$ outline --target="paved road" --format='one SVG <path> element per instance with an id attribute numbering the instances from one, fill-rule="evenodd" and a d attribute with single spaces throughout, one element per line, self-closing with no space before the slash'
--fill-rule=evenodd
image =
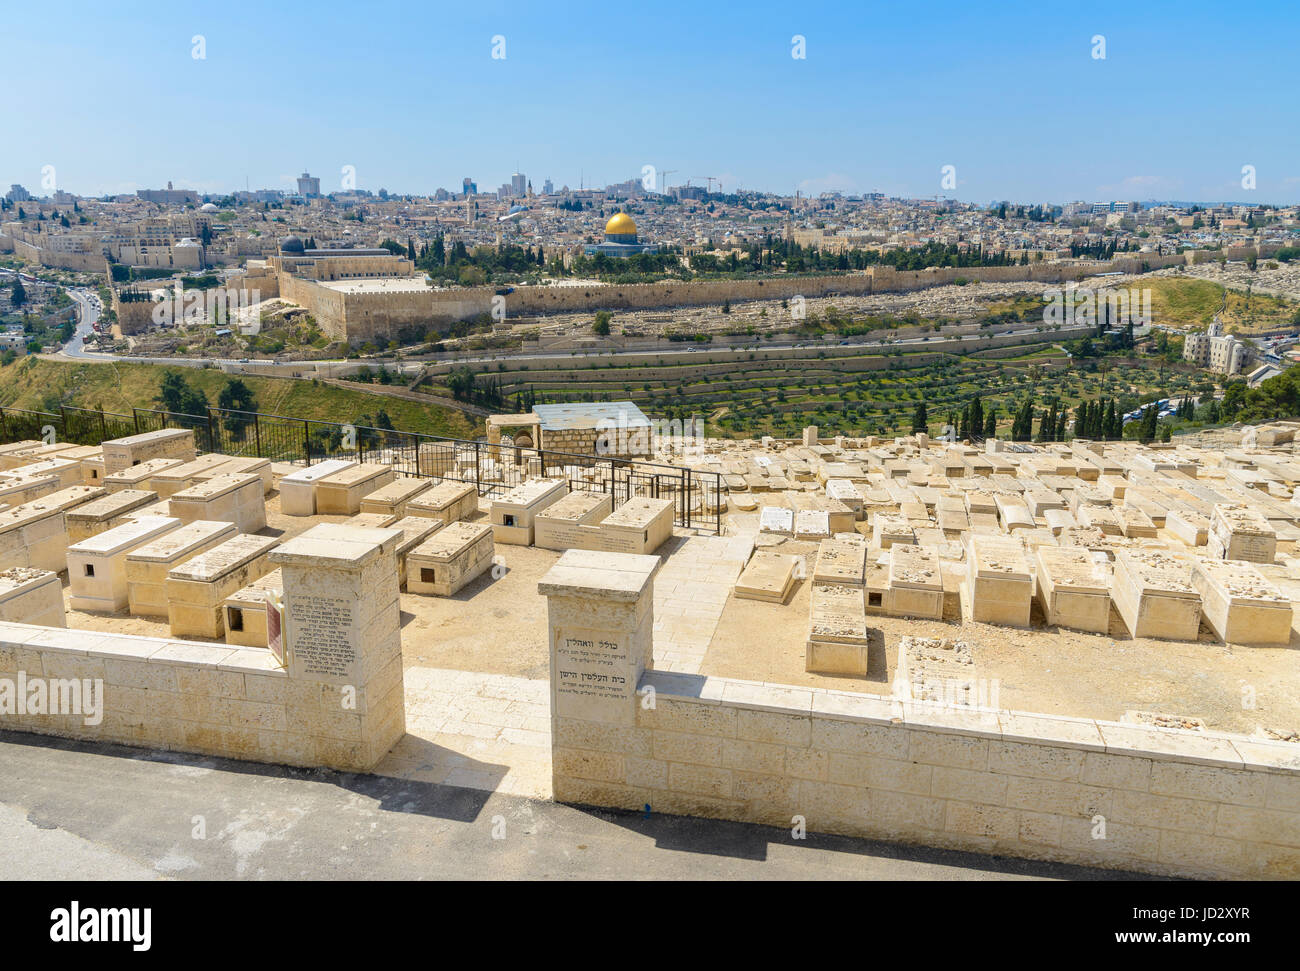
<path id="1" fill-rule="evenodd" d="M 785 830 L 716 821 L 606 813 L 465 789 L 369 776 L 297 770 L 0 732 L 0 880 L 77 878 L 84 879 L 923 879 L 927 880 L 1114 879 L 1127 874 L 814 835 L 795 842 Z M 504 839 L 492 836 L 503 824 Z"/>

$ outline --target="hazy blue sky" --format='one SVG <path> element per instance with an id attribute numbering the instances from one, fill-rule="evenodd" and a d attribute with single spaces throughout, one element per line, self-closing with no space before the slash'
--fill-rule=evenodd
<path id="1" fill-rule="evenodd" d="M 213 193 L 250 186 L 286 188 L 305 166 L 332 192 L 345 165 L 355 166 L 358 188 L 423 193 L 473 177 L 484 191 L 507 181 L 517 164 L 535 183 L 602 185 L 638 176 L 646 163 L 670 171 L 669 184 L 718 176 L 726 189 L 881 191 L 894 195 L 1061 202 L 1080 199 L 1300 200 L 1300 102 L 1296 80 L 1300 2 L 948 3 L 420 3 L 26 3 L 7 6 L 0 183 L 20 182 L 40 195 L 42 166 L 53 165 L 58 188 L 91 195 L 174 183 Z M 956 166 L 958 188 L 942 192 L 943 165 Z M 1241 189 L 1242 165 L 1258 171 L 1255 192 Z M 806 37 L 806 59 L 791 58 L 795 34 Z M 505 37 L 505 59 L 492 59 L 493 35 Z M 1091 56 L 1096 34 L 1105 36 L 1106 60 Z M 202 35 L 207 57 L 193 58 L 194 36 Z"/>

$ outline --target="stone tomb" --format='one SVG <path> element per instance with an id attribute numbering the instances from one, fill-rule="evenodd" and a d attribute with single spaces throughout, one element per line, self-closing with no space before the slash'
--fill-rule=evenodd
<path id="1" fill-rule="evenodd" d="M 1187 509 L 1169 510 L 1166 519 L 1166 529 L 1187 546 L 1193 547 L 1206 545 L 1208 541 L 1210 522 L 1206 517 Z"/>
<path id="2" fill-rule="evenodd" d="M 560 499 L 538 514 L 534 520 L 534 545 L 539 548 L 561 551 L 572 548 L 595 550 L 603 549 L 603 534 L 599 524 L 612 513 L 613 497 L 607 494 L 574 491 Z"/>
<path id="3" fill-rule="evenodd" d="M 266 526 L 265 507 L 262 478 L 254 473 L 222 473 L 174 494 L 169 501 L 170 513 L 186 523 L 200 521 L 221 521 L 234 523 L 238 531 L 244 533 L 257 532 Z"/>
<path id="4" fill-rule="evenodd" d="M 190 429 L 167 428 L 108 441 L 102 443 L 105 476 L 155 458 L 175 458 L 187 463 L 195 459 L 194 432 Z"/>
<path id="5" fill-rule="evenodd" d="M 865 677 L 869 666 L 869 642 L 862 586 L 851 584 L 814 582 L 811 592 L 809 633 L 805 651 L 805 670 L 820 674 Z"/>
<path id="6" fill-rule="evenodd" d="M 158 498 L 155 492 L 144 490 L 126 489 L 83 503 L 67 511 L 66 516 L 68 543 L 77 543 L 122 524 L 142 514 L 142 510 L 157 502 Z"/>
<path id="7" fill-rule="evenodd" d="M 445 526 L 442 521 L 419 516 L 407 516 L 389 523 L 386 528 L 401 530 L 401 535 L 396 548 L 399 585 L 400 589 L 406 589 L 407 578 L 406 573 L 406 560 L 409 553 Z"/>
<path id="8" fill-rule="evenodd" d="M 224 640 L 224 603 L 231 594 L 269 572 L 269 554 L 278 544 L 278 539 L 248 534 L 239 534 L 169 570 L 165 584 L 171 636 L 184 636 L 216 640 Z"/>
<path id="9" fill-rule="evenodd" d="M 759 532 L 764 533 L 789 537 L 793 536 L 794 524 L 794 511 L 784 506 L 762 506 L 759 513 Z"/>
<path id="10" fill-rule="evenodd" d="M 156 517 L 148 516 L 128 522 L 69 546 L 67 552 L 70 600 L 71 609 L 87 611 L 116 612 L 127 607 L 129 602 L 128 591 L 127 557 L 130 552 L 179 527 L 182 523 L 174 517 Z"/>
<path id="11" fill-rule="evenodd" d="M 568 486 L 563 480 L 535 479 L 528 481 L 508 492 L 500 498 L 492 501 L 490 516 L 496 542 L 514 545 L 532 545 L 534 537 L 534 517 L 567 494 Z"/>
<path id="12" fill-rule="evenodd" d="M 1227 504 L 1219 504 L 1214 507 L 1207 546 L 1210 556 L 1217 559 L 1236 560 L 1264 563 L 1272 563 L 1276 557 L 1277 534 L 1262 512 L 1253 507 Z"/>
<path id="13" fill-rule="evenodd" d="M 364 463 L 355 465 L 320 479 L 316 483 L 316 509 L 318 515 L 354 515 L 360 511 L 363 497 L 393 482 L 396 476 L 391 466 L 374 463 Z"/>
<path id="14" fill-rule="evenodd" d="M 406 577 L 408 593 L 439 596 L 452 596 L 491 567 L 494 553 L 494 527 L 486 523 L 453 522 L 439 530 L 407 554 Z"/>
<path id="15" fill-rule="evenodd" d="M 52 475 L 57 481 L 59 489 L 85 484 L 85 479 L 81 463 L 55 455 L 16 468 L 9 474 L 15 477 L 39 478 Z"/>
<path id="16" fill-rule="evenodd" d="M 41 499 L 0 511 L 0 567 L 28 567 L 56 573 L 62 572 L 66 567 L 66 552 L 69 542 L 64 510 L 55 505 L 42 504 Z"/>
<path id="17" fill-rule="evenodd" d="M 604 551 L 643 555 L 652 554 L 672 536 L 674 517 L 674 499 L 660 499 L 638 496 L 630 499 L 603 520 L 600 524 Z"/>
<path id="18" fill-rule="evenodd" d="M 7 443 L 0 445 L 0 471 L 13 469 L 28 462 L 28 453 L 33 449 L 39 447 L 44 443 L 37 440 L 23 440 L 17 442 Z"/>
<path id="19" fill-rule="evenodd" d="M 1284 645 L 1290 642 L 1293 619 L 1293 609 L 1290 600 L 1251 563 L 1238 561 L 1202 560 L 1195 565 L 1192 572 L 1192 586 L 1200 594 L 1204 619 L 1218 637 L 1228 643 L 1255 645 Z"/>
<path id="20" fill-rule="evenodd" d="M 18 566 L 0 570 L 0 622 L 27 624 L 50 627 L 66 627 L 66 618 L 61 583 L 58 575 L 53 572 Z"/>
<path id="21" fill-rule="evenodd" d="M 813 583 L 833 583 L 854 585 L 858 587 L 864 587 L 867 549 L 865 542 L 829 538 L 820 543 L 813 573 Z"/>
<path id="22" fill-rule="evenodd" d="M 160 458 L 146 461 L 106 475 L 103 480 L 102 484 L 109 494 L 128 489 L 150 490 L 153 475 L 184 465 L 179 459 L 167 458 Z"/>
<path id="23" fill-rule="evenodd" d="M 16 506 L 36 499 L 54 492 L 60 490 L 60 481 L 57 475 L 47 473 L 43 474 L 21 475 L 6 473 L 0 480 L 0 505 Z"/>
<path id="24" fill-rule="evenodd" d="M 448 480 L 440 482 L 407 502 L 407 514 L 440 520 L 444 523 L 470 520 L 477 515 L 479 508 L 479 494 L 474 484 Z"/>
<path id="25" fill-rule="evenodd" d="M 264 494 L 268 494 L 274 489 L 274 474 L 270 460 L 253 456 L 227 457 L 225 461 L 211 468 L 198 472 L 195 476 L 195 483 L 206 481 L 216 475 L 225 474 L 254 474 L 259 476 L 262 481 Z"/>
<path id="26" fill-rule="evenodd" d="M 801 560 L 798 556 L 760 550 L 754 553 L 736 580 L 733 591 L 736 598 L 784 604 L 797 583 Z"/>
<path id="27" fill-rule="evenodd" d="M 905 636 L 900 640 L 893 695 L 902 700 L 960 705 L 975 705 L 988 700 L 979 696 L 972 645 L 966 641 L 925 637 Z"/>
<path id="28" fill-rule="evenodd" d="M 912 524 L 900 515 L 881 512 L 872 516 L 872 545 L 885 550 L 896 544 L 904 545 L 916 543 L 916 536 Z"/>
<path id="29" fill-rule="evenodd" d="M 432 480 L 405 476 L 399 477 L 362 497 L 359 508 L 362 513 L 388 513 L 399 519 L 408 515 L 408 503 L 434 486 Z"/>
<path id="30" fill-rule="evenodd" d="M 1033 573 L 1027 561 L 1023 545 L 1015 538 L 972 533 L 969 542 L 965 605 L 966 617 L 976 622 L 1025 627 L 1029 625 L 1033 588 Z"/>
<path id="31" fill-rule="evenodd" d="M 1037 564 L 1036 593 L 1048 624 L 1073 629 L 1102 633 L 1109 632 L 1110 604 L 1110 586 L 1107 568 L 1088 550 L 1078 547 L 1058 547 L 1044 546 L 1038 548 L 1035 555 Z"/>
<path id="32" fill-rule="evenodd" d="M 888 585 L 884 605 L 887 614 L 894 616 L 941 620 L 944 613 L 944 593 L 938 552 L 934 549 L 915 545 L 896 544 L 889 549 Z"/>
<path id="33" fill-rule="evenodd" d="M 227 644 L 264 648 L 268 646 L 267 599 L 283 599 L 283 582 L 281 570 L 275 569 L 230 595 L 222 605 Z"/>
<path id="34" fill-rule="evenodd" d="M 358 464 L 354 460 L 342 459 L 330 459 L 315 464 L 285 476 L 279 481 L 280 506 L 282 514 L 290 516 L 312 516 L 317 514 L 316 486 L 319 481 L 331 475 L 341 472 Z"/>
<path id="35" fill-rule="evenodd" d="M 150 478 L 148 488 L 155 492 L 162 498 L 168 498 L 176 493 L 210 477 L 214 470 L 224 466 L 230 457 L 214 453 L 209 453 L 198 457 L 189 462 L 180 463 L 157 472 Z"/>
<path id="36" fill-rule="evenodd" d="M 808 509 L 801 509 L 796 512 L 794 523 L 794 535 L 796 539 L 816 541 L 830 537 L 832 530 L 827 511 Z"/>
<path id="37" fill-rule="evenodd" d="M 129 610 L 132 615 L 168 617 L 168 608 L 165 585 L 168 574 L 173 568 L 235 536 L 237 528 L 230 522 L 200 520 L 185 524 L 130 551 L 126 557 L 127 601 Z"/>
<path id="38" fill-rule="evenodd" d="M 1116 608 L 1133 637 L 1148 637 L 1192 641 L 1197 640 L 1201 613 L 1200 597 L 1191 584 L 1191 566 L 1188 561 L 1157 550 L 1116 550 L 1112 595 Z"/>

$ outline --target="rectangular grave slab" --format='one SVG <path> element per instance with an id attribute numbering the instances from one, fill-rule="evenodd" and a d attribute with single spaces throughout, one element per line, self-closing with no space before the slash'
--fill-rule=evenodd
<path id="1" fill-rule="evenodd" d="M 408 502 L 407 515 L 418 515 L 448 523 L 472 520 L 479 512 L 479 494 L 473 483 L 442 481 Z"/>
<path id="2" fill-rule="evenodd" d="M 194 434 L 192 429 L 167 428 L 102 442 L 105 476 L 152 459 L 161 458 L 175 458 L 187 463 L 195 459 Z"/>
<path id="3" fill-rule="evenodd" d="M 568 549 L 603 549 L 600 523 L 613 512 L 613 496 L 606 494 L 575 491 L 556 501 L 537 515 L 534 520 L 534 545 L 540 548 L 562 551 Z"/>
<path id="4" fill-rule="evenodd" d="M 938 552 L 930 548 L 897 544 L 889 549 L 888 589 L 885 601 L 886 612 L 893 616 L 912 617 L 924 619 L 942 619 L 944 611 L 943 587 Z"/>
<path id="5" fill-rule="evenodd" d="M 733 592 L 738 599 L 756 600 L 771 603 L 784 603 L 797 583 L 796 572 L 800 563 L 800 557 L 761 550 L 755 552 L 735 582 Z"/>
<path id="6" fill-rule="evenodd" d="M 410 501 L 431 489 L 434 483 L 428 479 L 409 477 L 400 477 L 361 498 L 360 511 L 364 513 L 389 513 L 399 519 L 408 515 L 407 508 Z"/>
<path id="7" fill-rule="evenodd" d="M 979 534 L 972 534 L 969 540 L 966 614 L 972 621 L 1022 627 L 1029 625 L 1033 586 L 1033 573 L 1027 561 L 1023 545 L 1014 538 Z"/>

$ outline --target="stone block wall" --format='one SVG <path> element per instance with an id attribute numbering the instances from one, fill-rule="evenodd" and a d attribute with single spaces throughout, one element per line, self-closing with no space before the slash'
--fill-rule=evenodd
<path id="1" fill-rule="evenodd" d="M 1295 878 L 1300 875 L 1300 746 L 1210 733 L 1178 732 L 1084 719 L 900 702 L 877 696 L 647 671 L 640 681 L 632 725 L 558 717 L 553 727 L 554 792 L 558 801 L 754 822 L 790 829 L 798 815 L 810 830 L 963 850 L 1180 876 L 1211 878 Z"/>

